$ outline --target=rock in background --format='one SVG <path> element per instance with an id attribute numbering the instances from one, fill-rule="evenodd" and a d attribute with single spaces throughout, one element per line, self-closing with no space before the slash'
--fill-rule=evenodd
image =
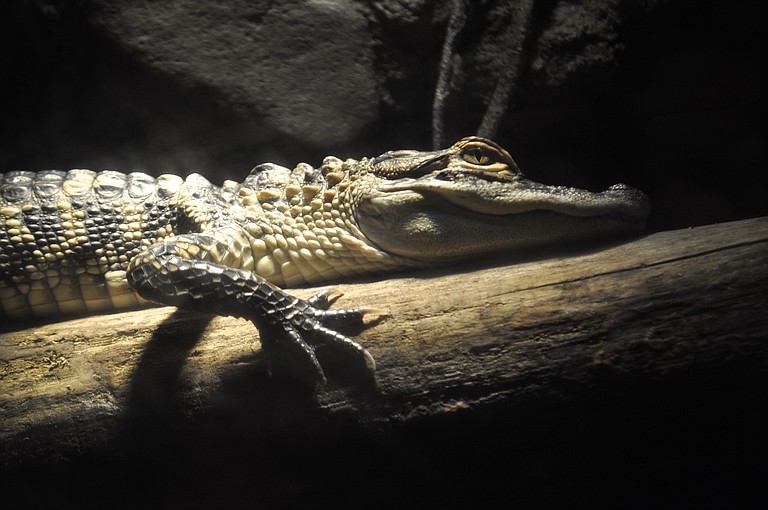
<path id="1" fill-rule="evenodd" d="M 757 180 L 767 166 L 766 83 L 757 2 L 729 3 L 653 0 L 513 1 L 343 0 L 113 1 L 17 0 L 5 3 L 0 25 L 4 92 L 0 101 L 0 170 L 84 167 L 150 171 L 201 172 L 217 183 L 226 178 L 239 179 L 257 163 L 269 160 L 290 166 L 301 160 L 316 164 L 327 154 L 346 156 L 374 155 L 394 148 L 430 148 L 435 124 L 444 126 L 444 143 L 478 132 L 492 136 L 510 150 L 529 177 L 546 182 L 601 188 L 620 180 L 649 191 L 655 207 L 652 228 L 663 229 L 768 214 Z M 432 111 L 436 88 L 443 93 L 438 116 Z"/>

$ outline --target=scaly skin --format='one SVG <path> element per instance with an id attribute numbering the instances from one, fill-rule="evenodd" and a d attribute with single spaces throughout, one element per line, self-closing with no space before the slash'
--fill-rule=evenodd
<path id="1" fill-rule="evenodd" d="M 542 185 L 525 179 L 508 153 L 491 141 L 471 136 L 445 150 L 432 152 L 398 151 L 371 158 L 344 161 L 328 156 L 319 170 L 302 163 L 292 170 L 271 164 L 258 165 L 242 183 L 227 181 L 219 188 L 195 173 L 186 178 L 83 170 L 8 173 L 0 181 L 0 316 L 3 320 L 93 312 L 134 307 L 148 301 L 251 319 L 262 332 L 262 341 L 269 352 L 286 352 L 313 367 L 316 379 L 323 380 L 323 371 L 314 355 L 315 343 L 336 345 L 373 370 L 373 361 L 363 348 L 326 326 L 341 313 L 328 311 L 325 295 L 303 302 L 279 289 L 357 275 L 459 260 L 492 251 L 525 249 L 531 246 L 640 230 L 648 214 L 648 201 L 640 191 L 619 184 L 602 193 Z M 359 319 L 362 312 L 351 311 L 346 318 Z"/>

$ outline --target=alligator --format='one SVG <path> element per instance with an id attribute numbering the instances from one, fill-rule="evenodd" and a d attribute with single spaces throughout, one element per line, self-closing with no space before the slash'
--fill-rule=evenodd
<path id="1" fill-rule="evenodd" d="M 99 312 L 156 303 L 215 314 L 237 316 L 251 320 L 259 331 L 262 347 L 269 357 L 285 356 L 313 381 L 326 381 L 315 349 L 324 345 L 373 376 L 376 364 L 368 351 L 341 331 L 343 324 L 361 322 L 368 309 L 331 310 L 335 296 L 329 290 L 304 301 L 282 289 L 354 276 L 460 261 L 490 252 L 525 250 L 534 246 L 641 231 L 649 212 L 648 198 L 638 190 L 622 183 L 597 193 L 570 187 L 544 185 L 526 179 L 509 153 L 493 141 L 470 136 L 441 151 L 398 150 L 359 160 L 326 157 L 319 169 L 302 162 L 292 169 L 269 163 L 256 166 L 242 183 L 227 180 L 217 187 L 198 174 L 149 176 L 143 173 L 96 172 L 83 169 L 38 172 L 14 171 L 0 177 L 0 317 L 3 321 Z"/>

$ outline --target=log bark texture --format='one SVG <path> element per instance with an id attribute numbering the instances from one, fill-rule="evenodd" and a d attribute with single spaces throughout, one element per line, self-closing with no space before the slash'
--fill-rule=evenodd
<path id="1" fill-rule="evenodd" d="M 509 257 L 334 286 L 345 294 L 334 307 L 370 306 L 385 311 L 389 317 L 355 337 L 377 358 L 378 389 L 361 386 L 340 367 L 330 371 L 331 382 L 313 392 L 269 377 L 255 330 L 248 321 L 178 312 L 171 308 L 156 308 L 68 320 L 24 329 L 6 324 L 0 338 L 0 460 L 5 470 L 28 473 L 30 469 L 142 451 L 152 463 L 165 455 L 190 459 L 189 448 L 208 459 L 236 444 L 261 457 L 275 444 L 305 445 L 319 441 L 349 449 L 397 431 L 432 439 L 439 430 L 454 431 L 453 441 L 486 426 L 519 455 L 534 458 L 541 452 L 513 439 L 508 433 L 543 438 L 530 431 L 576 426 L 585 409 L 601 410 L 586 421 L 604 424 L 604 401 L 620 406 L 629 422 L 634 408 L 645 417 L 663 404 L 658 396 L 676 392 L 676 402 L 696 400 L 697 410 L 708 409 L 707 393 L 738 379 L 741 390 L 712 397 L 731 402 L 734 394 L 746 398 L 751 409 L 766 401 L 768 359 L 768 217 L 653 234 L 625 243 L 581 252 L 532 254 L 548 258 L 510 261 Z M 306 298 L 318 289 L 300 289 L 295 293 Z"/>

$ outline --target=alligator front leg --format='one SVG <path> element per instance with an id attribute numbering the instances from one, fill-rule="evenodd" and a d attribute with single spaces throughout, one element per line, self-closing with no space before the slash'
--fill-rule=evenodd
<path id="1" fill-rule="evenodd" d="M 361 346 L 333 328 L 351 325 L 362 326 L 365 309 L 343 310 L 327 310 L 332 301 L 326 291 L 306 300 L 300 299 L 271 284 L 253 272 L 228 267 L 205 260 L 208 250 L 200 250 L 201 246 L 212 246 L 217 243 L 203 234 L 179 237 L 156 244 L 132 260 L 127 271 L 128 282 L 140 296 L 153 302 L 215 314 L 243 317 L 252 321 L 259 330 L 262 346 L 271 361 L 286 360 L 295 367 L 300 378 L 322 383 L 326 381 L 325 373 L 316 355 L 318 348 L 328 348 L 337 356 L 342 356 L 373 379 L 375 368 L 373 357 Z"/>

